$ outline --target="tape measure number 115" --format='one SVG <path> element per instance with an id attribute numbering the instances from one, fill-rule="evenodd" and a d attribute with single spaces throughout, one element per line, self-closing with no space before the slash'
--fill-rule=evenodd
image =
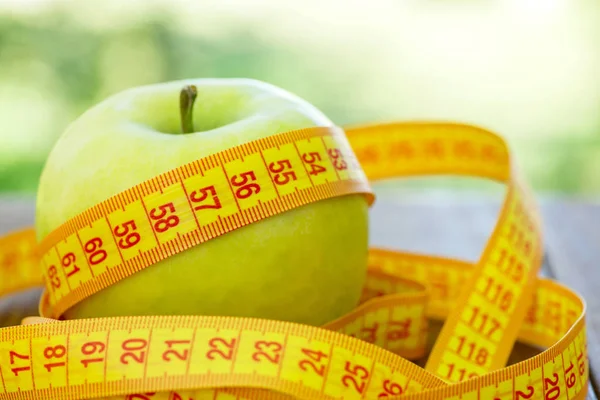
<path id="1" fill-rule="evenodd" d="M 323 127 L 283 133 L 232 148 L 167 172 L 116 195 L 74 217 L 37 244 L 31 229 L 14 234 L 0 240 L 0 295 L 44 283 L 46 289 L 40 302 L 40 316 L 25 319 L 22 325 L 0 329 L 0 399 L 276 399 L 304 398 L 309 399 L 524 399 L 569 400 L 586 398 L 588 371 L 584 302 L 576 293 L 558 283 L 539 276 L 543 247 L 540 214 L 527 187 L 518 177 L 505 142 L 495 134 L 473 126 L 444 123 L 392 123 L 351 128 Z M 428 175 L 456 175 L 482 178 L 504 183 L 508 189 L 495 227 L 477 263 L 371 247 L 368 272 L 360 305 L 348 314 L 319 327 L 276 321 L 218 316 L 159 316 L 58 320 L 64 311 L 88 296 L 160 260 L 235 229 L 312 202 L 353 193 L 362 193 L 372 201 L 370 181 Z M 516 340 L 545 348 L 539 355 L 507 367 L 507 361 Z M 411 361 L 427 355 L 428 320 L 446 319 L 423 369 Z M 75 269 L 65 258 L 87 261 Z M 161 208 L 159 219 L 154 211 L 165 202 L 173 207 Z M 240 170 L 246 171 L 246 182 L 238 182 Z M 199 193 L 197 187 L 213 188 Z M 130 221 L 128 228 L 118 222 Z"/>

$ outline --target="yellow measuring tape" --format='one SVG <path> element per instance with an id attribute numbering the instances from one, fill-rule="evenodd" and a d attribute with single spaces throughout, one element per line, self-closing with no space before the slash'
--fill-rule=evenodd
<path id="1" fill-rule="evenodd" d="M 71 219 L 38 244 L 31 229 L 15 233 L 0 240 L 0 295 L 44 283 L 46 288 L 40 303 L 40 317 L 27 318 L 21 326 L 0 329 L 0 399 L 77 399 L 100 398 L 123 399 L 391 399 L 399 396 L 409 399 L 584 399 L 588 383 L 584 301 L 565 286 L 538 276 L 543 246 L 539 213 L 526 186 L 519 179 L 504 140 L 492 133 L 469 125 L 433 123 L 399 123 L 345 129 L 334 127 L 306 129 L 277 135 L 232 148 L 170 171 L 112 197 Z M 473 176 L 506 183 L 507 190 L 500 216 L 477 264 L 383 249 L 370 249 L 368 275 L 359 307 L 322 328 L 279 321 L 218 316 L 162 316 L 59 320 L 65 310 L 94 293 L 166 257 L 243 226 L 299 206 L 331 197 L 361 192 L 373 201 L 369 182 L 389 178 L 439 174 Z M 446 319 L 424 369 L 409 361 L 425 356 L 428 318 Z M 507 359 L 516 340 L 545 348 L 539 355 L 506 368 Z"/>

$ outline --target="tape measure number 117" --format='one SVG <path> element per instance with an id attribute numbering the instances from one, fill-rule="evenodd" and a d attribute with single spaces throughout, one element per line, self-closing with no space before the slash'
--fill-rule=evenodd
<path id="1" fill-rule="evenodd" d="M 287 132 L 232 148 L 169 171 L 112 197 L 66 222 L 38 245 L 30 229 L 0 240 L 0 295 L 43 283 L 46 288 L 40 304 L 40 317 L 27 318 L 22 325 L 0 329 L 0 399 L 277 399 L 515 399 L 585 399 L 589 378 L 583 301 L 576 293 L 554 281 L 539 277 L 543 246 L 540 214 L 527 187 L 518 177 L 505 142 L 495 134 L 473 126 L 442 123 L 395 123 L 351 128 L 326 127 Z M 218 316 L 160 316 L 57 320 L 65 310 L 90 295 L 158 261 L 230 231 L 311 202 L 352 193 L 372 195 L 369 183 L 377 180 L 441 174 L 484 178 L 507 184 L 506 196 L 494 230 L 476 263 L 377 248 L 370 248 L 368 273 L 360 305 L 350 313 L 319 327 L 276 321 Z M 507 367 L 507 361 L 516 340 L 545 348 L 539 355 Z M 161 209 L 172 218 L 156 229 L 146 203 L 167 196 L 173 209 Z M 423 369 L 411 361 L 427 355 L 428 319 L 446 319 Z M 230 179 L 242 165 L 253 186 L 243 188 Z M 73 273 L 59 262 L 69 256 L 88 261 Z M 131 220 L 128 232 L 111 222 L 121 218 Z M 189 190 L 200 181 L 211 191 Z M 277 184 L 282 180 L 293 176 L 292 186 Z"/>

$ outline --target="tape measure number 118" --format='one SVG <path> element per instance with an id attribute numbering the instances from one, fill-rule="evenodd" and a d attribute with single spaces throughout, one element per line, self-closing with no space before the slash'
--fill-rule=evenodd
<path id="1" fill-rule="evenodd" d="M 511 399 L 582 400 L 587 394 L 588 378 L 584 301 L 577 294 L 556 282 L 539 277 L 543 246 L 540 216 L 530 192 L 517 175 L 505 142 L 493 133 L 468 125 L 437 123 L 395 123 L 352 128 L 324 127 L 283 133 L 248 143 L 182 166 L 112 197 L 70 220 L 36 245 L 31 229 L 0 240 L 0 295 L 43 283 L 47 286 L 40 304 L 40 317 L 27 318 L 22 325 L 0 329 L 0 399 L 280 399 Z M 505 183 L 508 189 L 494 230 L 476 263 L 376 248 L 370 249 L 368 274 L 360 305 L 350 313 L 319 327 L 276 321 L 215 316 L 163 316 L 57 320 L 65 310 L 90 295 L 158 261 L 230 231 L 314 201 L 354 193 L 372 195 L 369 183 L 384 179 L 444 174 L 477 177 Z M 153 220 L 145 204 L 153 194 L 167 187 L 181 188 L 168 191 L 171 205 L 177 204 L 177 217 L 186 216 L 186 223 L 172 223 L 168 229 L 139 228 L 155 234 L 143 239 L 132 225 L 128 236 L 110 223 L 117 213 L 133 221 L 136 227 Z M 410 361 L 425 356 L 429 318 L 446 320 L 423 369 Z M 536 356 L 507 367 L 507 361 L 516 340 L 546 349 Z M 89 261 L 72 285 L 68 269 L 57 267 L 67 254 Z M 231 172 L 241 165 L 252 166 L 252 187 L 231 184 Z M 208 192 L 186 190 L 190 181 L 201 179 Z M 235 200 L 244 189 L 243 199 L 259 192 L 261 196 L 250 204 Z M 284 190 L 276 181 L 294 175 L 293 185 Z M 285 164 L 272 159 L 286 149 Z M 313 158 L 307 160 L 302 149 L 310 149 Z M 310 174 L 311 166 L 324 174 Z M 129 253 L 127 247 L 144 246 Z M 213 207 L 196 207 L 205 202 Z"/>

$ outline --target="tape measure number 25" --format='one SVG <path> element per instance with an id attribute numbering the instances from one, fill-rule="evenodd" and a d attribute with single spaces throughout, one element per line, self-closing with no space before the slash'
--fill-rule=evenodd
<path id="1" fill-rule="evenodd" d="M 543 244 L 539 212 L 525 184 L 518 178 L 505 142 L 495 134 L 473 126 L 442 123 L 393 123 L 352 128 L 324 127 L 283 133 L 233 148 L 170 171 L 106 200 L 68 221 L 37 245 L 31 229 L 11 235 L 0 240 L 0 295 L 45 283 L 39 317 L 27 318 L 22 325 L 0 329 L 0 399 L 282 399 L 298 398 L 309 399 L 526 399 L 569 400 L 586 398 L 588 379 L 584 302 L 576 293 L 554 281 L 539 277 Z M 477 177 L 505 183 L 507 189 L 499 219 L 477 263 L 375 248 L 370 249 L 368 274 L 360 305 L 350 313 L 319 327 L 276 321 L 213 316 L 163 316 L 57 320 L 65 310 L 90 295 L 166 257 L 256 221 L 322 199 L 353 193 L 372 195 L 369 183 L 382 179 L 444 174 Z M 163 235 L 120 237 L 110 220 L 124 217 L 149 223 L 146 201 L 166 187 L 179 187 L 168 192 L 172 203 L 185 206 L 186 223 L 174 224 Z M 262 188 L 260 197 L 247 204 L 236 200 L 236 186 L 231 184 L 231 174 L 242 166 L 252 166 L 254 184 Z M 546 349 L 539 355 L 507 367 L 508 358 L 516 340 Z M 425 356 L 429 318 L 446 320 L 423 369 L 411 361 Z M 270 161 L 285 152 L 287 163 L 279 165 L 295 175 L 293 185 L 279 191 Z M 91 260 L 73 280 L 66 269 L 55 267 L 66 254 Z M 189 183 L 200 179 L 214 190 L 204 196 L 187 189 Z M 119 250 L 119 238 L 134 246 L 143 242 L 143 250 Z M 193 207 L 205 201 L 214 207 Z M 247 187 L 248 194 L 259 192 Z"/>

